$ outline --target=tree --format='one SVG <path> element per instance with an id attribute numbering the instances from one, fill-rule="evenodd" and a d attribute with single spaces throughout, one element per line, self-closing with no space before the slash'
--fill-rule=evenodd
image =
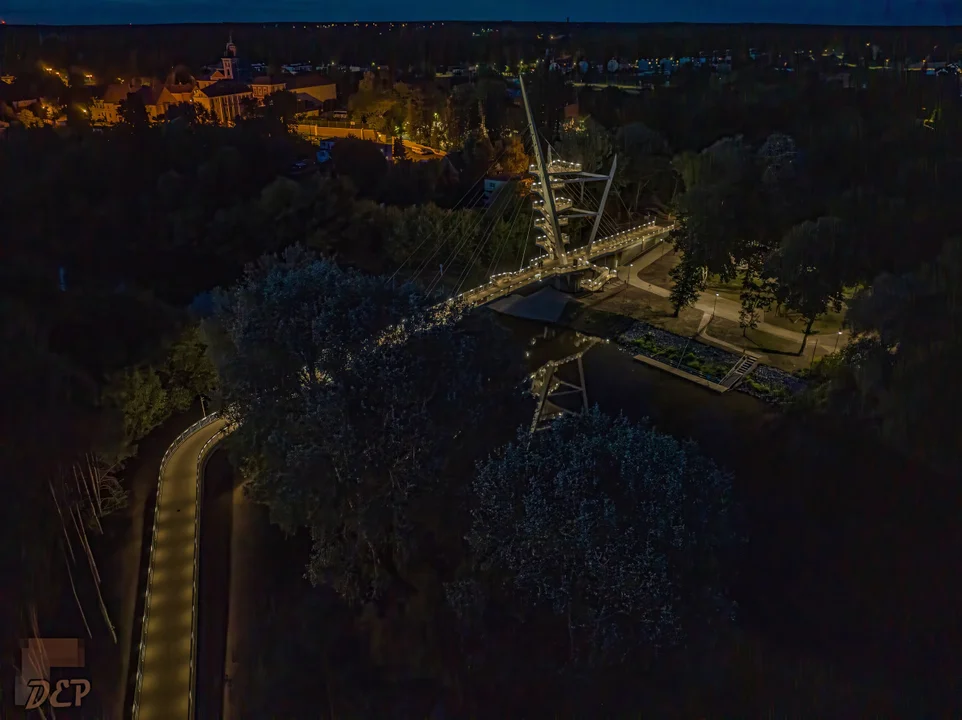
<path id="1" fill-rule="evenodd" d="M 376 79 L 372 73 L 367 72 L 361 82 L 357 93 L 350 96 L 349 101 L 349 107 L 354 116 L 359 118 L 364 126 L 371 128 L 378 132 L 393 134 L 395 121 L 398 116 L 395 109 L 399 103 L 399 98 L 392 92 L 386 91 L 379 87 Z M 402 106 L 400 112 L 402 123 L 405 110 Z"/>
<path id="2" fill-rule="evenodd" d="M 264 98 L 264 102 L 263 113 L 265 118 L 285 128 L 289 127 L 294 122 L 297 111 L 297 96 L 292 92 L 284 90 L 271 93 Z"/>
<path id="3" fill-rule="evenodd" d="M 503 592 L 511 606 L 528 618 L 542 606 L 551 610 L 568 645 L 570 661 L 596 666 L 623 662 L 628 656 L 654 658 L 660 651 L 684 643 L 705 641 L 703 631 L 717 632 L 735 609 L 728 595 L 731 550 L 737 545 L 731 506 L 731 477 L 720 470 L 691 443 L 683 444 L 646 426 L 607 417 L 595 408 L 580 416 L 564 416 L 546 430 L 530 436 L 524 427 L 515 442 L 499 450 L 480 466 L 472 486 L 475 497 L 468 541 L 482 584 Z M 457 610 L 463 613 L 464 582 L 448 587 Z"/>
<path id="4" fill-rule="evenodd" d="M 581 163 L 583 170 L 590 172 L 600 172 L 612 153 L 612 146 L 610 134 L 601 124 L 589 116 L 565 122 L 561 129 L 558 150 L 562 157 L 568 161 Z"/>
<path id="5" fill-rule="evenodd" d="M 544 63 L 525 77 L 526 89 L 536 125 L 539 130 L 549 142 L 554 142 L 558 137 L 564 118 L 564 108 L 569 99 L 569 91 L 562 73 L 558 70 L 551 70 L 548 63 Z"/>
<path id="6" fill-rule="evenodd" d="M 165 114 L 165 119 L 170 122 L 175 121 L 181 121 L 190 126 L 195 127 L 199 125 L 211 125 L 213 122 L 210 112 L 205 108 L 197 103 L 189 102 L 184 102 L 169 106 Z"/>
<path id="7" fill-rule="evenodd" d="M 617 152 L 619 161 L 615 189 L 623 199 L 626 206 L 634 213 L 640 210 L 645 192 L 657 203 L 668 203 L 674 190 L 675 178 L 671 161 L 671 154 L 666 142 L 660 135 L 641 123 L 631 123 L 618 129 L 613 141 L 613 152 Z"/>
<path id="8" fill-rule="evenodd" d="M 507 89 L 504 82 L 500 77 L 492 75 L 485 77 L 481 76 L 475 84 L 475 90 L 480 109 L 483 114 L 484 124 L 493 139 L 500 137 L 505 128 L 506 112 L 505 114 Z"/>
<path id="9" fill-rule="evenodd" d="M 527 172 L 530 164 L 528 155 L 525 149 L 524 143 L 518 135 L 511 135 L 500 142 L 503 152 L 499 164 L 502 172 L 509 175 L 520 175 Z"/>
<path id="10" fill-rule="evenodd" d="M 149 122 L 149 118 L 142 94 L 139 92 L 134 93 L 129 93 L 125 99 L 120 102 L 118 111 L 122 122 L 132 129 L 140 130 L 148 126 Z"/>
<path id="11" fill-rule="evenodd" d="M 378 146 L 371 141 L 348 137 L 335 143 L 331 151 L 331 156 L 335 172 L 350 179 L 359 194 L 369 197 L 376 194 L 382 180 L 387 173 L 389 168 L 387 161 Z"/>
<path id="12" fill-rule="evenodd" d="M 806 323 L 799 355 L 804 351 L 809 334 L 816 319 L 830 309 L 840 313 L 842 306 L 842 290 L 841 269 L 846 266 L 844 258 L 848 250 L 843 225 L 837 218 L 823 217 L 814 222 L 808 221 L 793 228 L 785 237 L 777 250 L 772 253 L 765 266 L 765 275 L 774 279 L 773 292 L 775 300 L 789 309 L 798 313 Z"/>
<path id="13" fill-rule="evenodd" d="M 406 150 L 403 141 L 400 137 L 395 137 L 393 142 L 392 155 L 395 161 L 407 160 Z"/>
<path id="14" fill-rule="evenodd" d="M 698 154 L 685 153 L 675 158 L 674 165 L 684 184 L 685 191 L 677 196 L 674 202 L 675 228 L 670 236 L 675 247 L 683 252 L 690 262 L 727 281 L 735 277 L 739 266 L 767 249 L 758 242 L 759 209 L 751 202 L 755 195 L 754 173 L 756 168 L 752 154 L 741 138 L 725 138 Z"/>
<path id="15" fill-rule="evenodd" d="M 217 387 L 217 379 L 216 370 L 208 356 L 206 345 L 201 337 L 199 327 L 191 324 L 171 347 L 163 371 L 165 378 L 165 387 L 172 412 L 185 412 L 199 396 L 211 397 Z"/>
<path id="16" fill-rule="evenodd" d="M 747 336 L 747 330 L 756 328 L 762 317 L 762 313 L 770 304 L 772 299 L 764 283 L 750 275 L 746 275 L 744 279 L 740 297 L 741 307 L 739 314 L 739 324 L 743 331 L 743 336 Z"/>
<path id="17" fill-rule="evenodd" d="M 251 96 L 246 96 L 241 99 L 240 106 L 241 110 L 240 114 L 240 118 L 249 118 L 254 116 L 257 114 L 258 106 L 257 100 Z"/>
<path id="18" fill-rule="evenodd" d="M 902 275 L 883 274 L 851 301 L 846 320 L 851 325 L 855 339 L 845 350 L 829 377 L 828 410 L 874 423 L 883 437 L 889 442 L 950 476 L 958 467 L 962 445 L 962 429 L 957 410 L 962 401 L 957 383 L 938 380 L 953 377 L 962 359 L 962 311 L 959 301 L 962 278 L 962 242 L 953 240 L 946 243 L 941 254 L 932 262 Z"/>
<path id="19" fill-rule="evenodd" d="M 672 282 L 669 298 L 674 310 L 673 316 L 678 317 L 681 309 L 694 304 L 705 287 L 705 274 L 702 267 L 693 263 L 686 253 L 679 262 L 668 271 Z"/>
<path id="20" fill-rule="evenodd" d="M 112 385 L 106 392 L 107 399 L 123 411 L 125 433 L 130 443 L 141 439 L 170 415 L 170 399 L 158 375 L 152 367 L 147 366 L 125 370 L 114 379 Z"/>
<path id="21" fill-rule="evenodd" d="M 272 519 L 288 530 L 309 527 L 315 544 L 308 572 L 313 582 L 331 585 L 350 602 L 381 598 L 389 589 L 410 593 L 432 562 L 444 564 L 444 548 L 458 547 L 441 541 L 452 534 L 450 507 L 483 439 L 489 411 L 508 412 L 519 397 L 515 386 L 522 374 L 517 356 L 488 317 L 461 318 L 456 309 L 432 310 L 412 286 L 393 287 L 382 278 L 351 274 L 294 248 L 279 259 L 267 260 L 249 271 L 239 285 L 219 297 L 213 336 L 225 401 L 231 418 L 241 424 L 231 438 L 243 462 L 251 496 L 269 506 Z"/>
<path id="22" fill-rule="evenodd" d="M 33 128 L 42 127 L 44 124 L 43 120 L 38 117 L 28 109 L 24 109 L 19 112 L 16 119 L 26 128 Z"/>

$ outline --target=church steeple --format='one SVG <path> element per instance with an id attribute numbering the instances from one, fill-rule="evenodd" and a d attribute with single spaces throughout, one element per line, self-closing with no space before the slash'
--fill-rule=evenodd
<path id="1" fill-rule="evenodd" d="M 231 32 L 222 59 L 222 72 L 226 79 L 235 80 L 238 75 L 238 55 L 237 48 L 233 41 Z"/>

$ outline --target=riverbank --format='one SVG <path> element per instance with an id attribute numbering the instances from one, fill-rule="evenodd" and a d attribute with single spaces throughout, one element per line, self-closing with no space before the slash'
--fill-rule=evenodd
<path id="1" fill-rule="evenodd" d="M 752 690 L 767 709 L 805 707 L 817 697 L 822 708 L 874 708 L 884 716 L 917 715 L 924 709 L 946 708 L 951 700 L 948 658 L 962 662 L 957 635 L 933 635 L 936 627 L 954 627 L 955 607 L 962 599 L 962 584 L 931 551 L 931 547 L 952 548 L 947 557 L 962 551 L 962 534 L 954 518 L 962 500 L 959 486 L 883 448 L 866 428 L 848 427 L 843 435 L 821 423 L 785 412 L 746 393 L 716 393 L 642 364 L 613 342 L 596 345 L 582 358 L 588 402 L 608 413 L 650 422 L 661 431 L 697 442 L 709 456 L 734 473 L 737 498 L 744 510 L 749 543 L 743 555 L 737 589 L 741 628 L 765 646 L 756 657 L 779 657 L 782 666 L 757 668 Z M 542 361 L 549 346 L 566 353 L 573 331 L 547 330 L 541 324 L 512 320 L 508 323 L 532 357 Z M 599 330 L 605 319 L 615 335 L 626 332 L 625 318 L 582 317 L 579 330 Z"/>
<path id="2" fill-rule="evenodd" d="M 695 326 L 691 336 L 683 336 L 655 326 L 647 322 L 573 302 L 566 309 L 558 326 L 611 341 L 633 355 L 640 354 L 715 384 L 719 383 L 743 356 L 702 340 Z M 807 389 L 807 382 L 792 374 L 768 365 L 759 365 L 734 389 L 775 405 L 786 405 Z"/>
<path id="3" fill-rule="evenodd" d="M 105 720 L 121 720 L 132 706 L 137 654 L 142 622 L 150 535 L 152 528 L 160 460 L 173 440 L 188 426 L 202 416 L 199 407 L 170 419 L 138 443 L 138 455 L 129 461 L 120 478 L 122 485 L 128 492 L 128 507 L 102 519 L 104 536 L 90 534 L 90 542 L 102 580 L 103 599 L 115 627 L 118 642 L 114 644 L 97 609 L 97 601 L 92 586 L 83 595 L 84 604 L 95 638 L 86 641 L 85 650 L 92 686 Z M 83 637 L 82 624 L 74 636 Z"/>

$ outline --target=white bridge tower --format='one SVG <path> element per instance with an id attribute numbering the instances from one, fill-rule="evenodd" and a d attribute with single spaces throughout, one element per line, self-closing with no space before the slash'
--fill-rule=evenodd
<path id="1" fill-rule="evenodd" d="M 519 77 L 523 102 L 531 135 L 535 158 L 535 162 L 528 170 L 536 179 L 531 190 L 541 198 L 534 202 L 534 209 L 541 215 L 534 220 L 534 226 L 544 234 L 536 236 L 536 243 L 547 251 L 558 265 L 566 268 L 570 263 L 566 246 L 570 244 L 570 235 L 562 230 L 568 226 L 571 218 L 590 217 L 594 219 L 588 243 L 589 251 L 597 235 L 617 165 L 617 155 L 613 158 L 611 169 L 607 175 L 584 172 L 580 163 L 568 162 L 553 156 L 551 146 L 547 146 L 547 158 L 542 150 L 540 134 L 537 129 L 526 91 L 523 78 Z M 603 194 L 598 209 L 593 211 L 575 207 L 573 199 L 566 194 L 565 188 L 579 184 L 605 181 Z"/>

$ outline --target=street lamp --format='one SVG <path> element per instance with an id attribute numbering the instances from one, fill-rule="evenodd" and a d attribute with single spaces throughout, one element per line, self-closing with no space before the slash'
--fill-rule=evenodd
<path id="1" fill-rule="evenodd" d="M 839 340 L 841 335 L 842 335 L 842 331 L 840 329 L 837 334 L 836 342 L 834 347 L 833 352 L 837 352 Z"/>
<path id="2" fill-rule="evenodd" d="M 713 310 L 712 315 L 710 321 L 714 321 L 713 320 L 715 316 L 715 312 L 717 307 L 717 303 L 719 295 L 720 294 L 716 292 L 715 294 L 715 298 L 713 306 Z"/>

